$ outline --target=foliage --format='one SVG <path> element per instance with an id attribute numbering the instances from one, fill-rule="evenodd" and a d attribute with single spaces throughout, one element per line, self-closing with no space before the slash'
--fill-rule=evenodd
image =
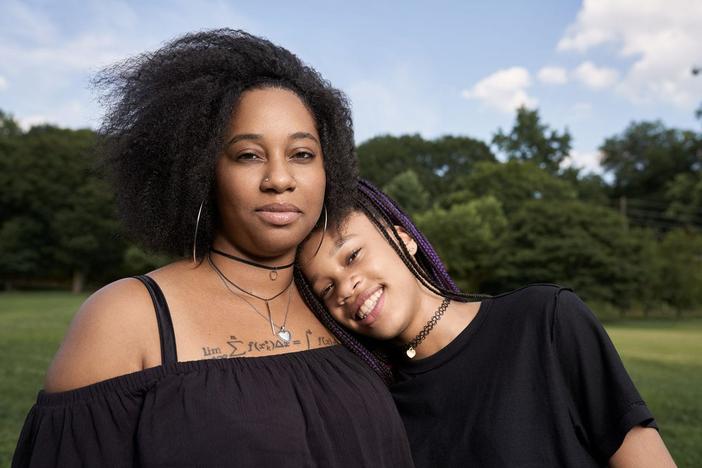
<path id="1" fill-rule="evenodd" d="M 485 143 L 468 137 L 445 136 L 432 141 L 424 140 L 420 135 L 408 135 L 397 137 L 387 135 L 373 138 L 359 145 L 357 152 L 360 164 L 361 176 L 369 180 L 379 187 L 384 187 L 397 175 L 411 169 L 432 198 L 444 193 L 458 175 L 468 173 L 475 163 L 481 161 L 495 161 L 494 155 Z"/>
<path id="2" fill-rule="evenodd" d="M 631 123 L 623 133 L 606 139 L 600 149 L 603 154 L 602 166 L 614 176 L 613 197 L 625 196 L 635 198 L 659 200 L 663 198 L 669 182 L 680 174 L 700 174 L 702 170 L 702 138 L 695 132 L 669 128 L 665 127 L 661 121 Z"/>
<path id="3" fill-rule="evenodd" d="M 679 311 L 696 307 L 702 304 L 702 236 L 699 232 L 676 229 L 667 233 L 660 243 L 659 248 L 659 257 L 661 264 L 659 277 L 659 297 Z"/>
<path id="4" fill-rule="evenodd" d="M 505 211 L 509 215 L 525 202 L 531 200 L 554 200 L 575 199 L 577 195 L 575 187 L 568 182 L 556 177 L 529 161 L 512 160 L 505 163 L 477 163 L 472 171 L 468 174 L 458 177 L 449 195 L 440 202 L 445 206 L 483 196 L 491 195 L 500 201 Z"/>
<path id="5" fill-rule="evenodd" d="M 416 174 L 411 168 L 394 177 L 383 187 L 383 191 L 395 200 L 405 211 L 411 215 L 415 214 L 424 210 L 429 206 L 429 194 L 423 186 Z"/>
<path id="6" fill-rule="evenodd" d="M 666 213 L 667 215 L 678 219 L 679 221 L 688 226 L 702 226 L 702 172 L 699 174 L 693 174 L 687 173 L 679 174 L 675 177 L 666 185 L 665 198 L 669 204 Z"/>
<path id="7" fill-rule="evenodd" d="M 587 300 L 608 302 L 624 308 L 631 306 L 635 298 L 644 299 L 648 297 L 654 274 L 648 261 L 652 256 L 655 244 L 652 237 L 645 232 L 627 229 L 626 219 L 613 210 L 576 201 L 554 201 L 535 200 L 525 203 L 511 218 L 505 249 L 509 254 L 505 256 L 496 275 L 495 284 L 501 288 L 513 288 L 528 282 L 554 282 L 571 287 Z"/>
<path id="8" fill-rule="evenodd" d="M 376 137 L 358 146 L 362 174 L 381 187 L 412 215 L 444 258 L 453 277 L 466 291 L 496 293 L 530 282 L 547 281 L 570 285 L 580 294 L 612 313 L 620 308 L 683 310 L 702 307 L 702 296 L 697 290 L 702 278 L 699 229 L 702 225 L 702 137 L 694 132 L 667 128 L 659 122 L 631 124 L 624 132 L 606 140 L 601 149 L 613 179 L 560 166 L 570 148 L 570 134 L 553 130 L 540 120 L 537 110 L 520 109 L 510 133 L 498 131 L 493 142 L 508 158 L 498 162 L 486 143 L 470 138 L 447 136 L 428 141 L 417 135 Z M 71 130 L 42 125 L 23 132 L 12 116 L 0 111 L 0 278 L 8 289 L 14 285 L 68 284 L 72 279 L 77 290 L 84 279 L 91 285 L 157 268 L 171 259 L 144 251 L 124 239 L 114 212 L 113 193 L 94 169 L 95 134 L 89 130 Z M 639 217 L 652 213 L 657 217 L 649 221 L 657 230 L 633 228 Z M 627 219 L 611 208 L 620 196 L 627 197 Z"/>
<path id="9" fill-rule="evenodd" d="M 539 167 L 552 173 L 558 172 L 560 165 L 570 152 L 572 138 L 567 129 L 560 133 L 556 130 L 550 129 L 542 123 L 537 110 L 531 110 L 525 107 L 520 107 L 517 111 L 515 122 L 509 134 L 498 129 L 491 142 L 511 160 L 531 161 Z"/>
<path id="10" fill-rule="evenodd" d="M 448 209 L 436 207 L 416 217 L 418 226 L 436 248 L 443 259 L 450 259 L 447 266 L 450 273 L 466 291 L 478 291 L 481 284 L 499 264 L 502 250 L 502 241 L 507 223 L 500 204 L 494 197 L 484 197 L 466 203 L 454 204 Z"/>
<path id="11" fill-rule="evenodd" d="M 8 283 L 12 277 L 72 277 L 80 283 L 84 275 L 103 272 L 112 265 L 119 265 L 124 244 L 116 235 L 120 228 L 113 213 L 112 195 L 109 189 L 94 171 L 94 154 L 95 134 L 89 130 L 70 130 L 47 126 L 37 126 L 24 133 L 15 129 L 0 136 L 0 187 L 0 209 L 2 216 L 0 227 L 0 244 L 2 248 L 0 272 Z M 5 120 L 2 128 L 13 128 Z"/>

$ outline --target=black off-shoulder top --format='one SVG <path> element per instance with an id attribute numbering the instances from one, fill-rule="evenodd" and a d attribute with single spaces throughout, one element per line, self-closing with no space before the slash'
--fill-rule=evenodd
<path id="1" fill-rule="evenodd" d="M 178 362 L 174 335 L 167 304 L 157 284 L 149 276 L 138 277 L 148 288 L 155 305 L 161 339 L 162 365 L 69 391 L 49 394 L 42 391 L 27 417 L 13 459 L 13 467 L 63 466 L 68 467 L 186 466 L 293 467 L 413 467 L 404 427 L 386 385 L 370 368 L 343 346 L 335 346 L 272 356 Z"/>

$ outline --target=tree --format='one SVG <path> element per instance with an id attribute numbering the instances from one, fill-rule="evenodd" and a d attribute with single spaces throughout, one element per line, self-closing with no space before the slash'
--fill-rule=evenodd
<path id="1" fill-rule="evenodd" d="M 520 107 L 517 111 L 515 122 L 509 134 L 504 133 L 500 128 L 493 137 L 492 143 L 511 160 L 531 161 L 539 167 L 552 173 L 557 173 L 563 160 L 569 155 L 571 148 L 571 136 L 567 129 L 560 133 L 556 130 L 549 129 L 546 125 L 542 124 L 537 110 L 530 110 L 525 107 Z"/>
<path id="2" fill-rule="evenodd" d="M 615 197 L 626 196 L 626 197 L 659 201 L 663 200 L 668 182 L 680 174 L 699 174 L 702 169 L 702 140 L 696 132 L 667 128 L 660 121 L 631 123 L 623 133 L 606 139 L 600 149 L 603 153 L 602 166 L 614 176 L 613 193 Z"/>
<path id="3" fill-rule="evenodd" d="M 3 254 L 3 266 L 0 272 L 7 283 L 18 277 L 43 279 L 73 277 L 75 290 L 80 290 L 86 274 L 109 275 L 109 267 L 119 269 L 125 244 L 119 240 L 118 227 L 114 214 L 111 191 L 95 172 L 95 134 L 90 130 L 69 130 L 45 125 L 34 127 L 26 132 L 6 131 L 0 137 L 0 208 L 2 215 L 0 226 L 0 244 L 11 252 Z M 13 128 L 4 123 L 3 128 Z"/>
<path id="4" fill-rule="evenodd" d="M 540 168 L 530 161 L 511 160 L 506 163 L 477 163 L 474 168 L 469 174 L 461 176 L 453 184 L 451 193 L 439 201 L 445 207 L 455 203 L 465 202 L 480 197 L 489 195 L 499 200 L 508 216 L 529 200 L 574 200 L 578 193 L 571 183 L 555 177 L 546 170 Z"/>
<path id="5" fill-rule="evenodd" d="M 397 137 L 387 135 L 373 138 L 360 145 L 357 151 L 359 159 L 361 176 L 369 180 L 379 187 L 385 187 L 395 176 L 411 169 L 417 176 L 421 184 L 427 191 L 432 199 L 445 192 L 455 178 L 470 171 L 475 163 L 481 161 L 495 161 L 495 157 L 486 144 L 473 138 L 447 136 L 432 140 L 424 140 L 420 135 L 408 135 Z"/>
<path id="6" fill-rule="evenodd" d="M 20 136 L 21 130 L 18 124 L 11 115 L 6 113 L 0 109 L 0 139 L 4 140 L 8 138 Z"/>
<path id="7" fill-rule="evenodd" d="M 424 211 L 429 205 L 429 195 L 422 185 L 414 171 L 410 169 L 397 175 L 387 184 L 383 187 L 383 191 L 396 201 L 405 211 L 411 215 Z"/>
<path id="8" fill-rule="evenodd" d="M 702 236 L 699 232 L 676 229 L 668 232 L 662 240 L 659 247 L 659 257 L 662 263 L 659 278 L 660 297 L 674 307 L 680 316 L 684 309 L 689 309 L 702 306 L 702 249 Z"/>
<path id="9" fill-rule="evenodd" d="M 448 271 L 460 287 L 466 291 L 478 292 L 484 280 L 490 277 L 501 259 L 502 243 L 507 223 L 499 202 L 493 197 L 485 197 L 465 203 L 453 205 L 448 210 L 436 207 L 417 216 L 417 224 L 430 241 L 446 264 Z"/>
<path id="10" fill-rule="evenodd" d="M 698 174 L 679 174 L 666 185 L 665 198 L 669 204 L 665 214 L 670 217 L 677 220 L 683 224 L 692 227 L 702 228 L 702 173 Z"/>
<path id="11" fill-rule="evenodd" d="M 550 282 L 572 287 L 587 300 L 607 302 L 625 308 L 640 301 L 644 302 L 652 297 L 656 278 L 655 269 L 650 266 L 655 253 L 655 241 L 648 231 L 628 229 L 625 218 L 612 209 L 591 205 L 577 201 L 556 201 L 534 200 L 523 204 L 517 212 L 511 216 L 505 246 L 504 260 L 496 273 L 493 287 L 497 290 L 510 289 L 526 283 L 537 282 Z"/>

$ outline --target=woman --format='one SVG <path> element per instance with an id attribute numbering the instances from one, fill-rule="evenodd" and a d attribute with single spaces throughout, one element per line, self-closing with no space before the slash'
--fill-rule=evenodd
<path id="1" fill-rule="evenodd" d="M 403 426 L 383 381 L 356 356 L 340 345 L 307 308 L 293 282 L 292 264 L 297 247 L 317 223 L 335 222 L 348 209 L 345 194 L 354 183 L 355 169 L 350 112 L 344 96 L 287 50 L 240 31 L 220 30 L 186 35 L 153 53 L 141 55 L 105 72 L 97 82 L 108 90 L 109 109 L 103 129 L 107 167 L 113 176 L 119 209 L 130 232 L 144 245 L 183 258 L 145 276 L 120 280 L 93 294 L 80 308 L 47 374 L 44 388 L 27 418 L 12 466 L 412 466 Z"/>
<path id="2" fill-rule="evenodd" d="M 320 316 L 331 316 L 354 333 L 372 338 L 371 346 L 389 340 L 391 347 L 385 347 L 397 377 L 391 389 L 406 426 L 417 467 L 486 466 L 504 467 L 521 466 L 602 466 L 657 467 L 674 465 L 656 429 L 655 422 L 629 378 L 603 328 L 579 298 L 568 289 L 552 285 L 533 285 L 491 298 L 460 294 L 430 244 L 392 201 L 368 183 L 360 183 L 356 210 L 323 233 L 318 229 L 303 246 L 298 259 L 307 281 L 298 276 L 300 288 Z"/>

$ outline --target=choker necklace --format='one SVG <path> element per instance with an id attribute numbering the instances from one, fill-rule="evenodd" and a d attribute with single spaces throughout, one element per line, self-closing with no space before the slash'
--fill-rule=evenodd
<path id="1" fill-rule="evenodd" d="M 438 322 L 443 315 L 445 313 L 450 302 L 450 298 L 444 298 L 444 299 L 439 307 L 434 313 L 430 319 L 423 328 L 407 346 L 405 353 L 411 359 L 415 357 L 417 346 L 428 336 L 430 332 Z"/>
<path id="2" fill-rule="evenodd" d="M 257 314 L 270 323 L 272 334 L 282 340 L 286 345 L 290 343 L 292 339 L 292 335 L 291 331 L 285 328 L 287 321 L 292 290 L 291 286 L 293 281 L 292 279 L 284 289 L 270 298 L 264 298 L 245 290 L 229 279 L 213 262 L 210 254 L 207 261 L 220 278 L 227 290 L 234 295 L 245 301 Z M 285 313 L 282 325 L 278 326 L 273 322 L 271 310 L 269 302 L 283 294 L 287 290 L 288 292 L 288 299 Z M 263 314 L 250 302 L 245 298 L 231 289 L 230 284 L 238 290 L 260 300 L 264 301 L 267 311 L 267 317 Z"/>
<path id="3" fill-rule="evenodd" d="M 278 274 L 278 270 L 286 269 L 291 267 L 294 265 L 294 261 L 288 264 L 279 266 L 270 266 L 256 262 L 224 252 L 214 248 L 209 249 L 215 253 L 236 261 L 252 266 L 263 269 L 269 270 L 269 278 L 273 281 L 277 280 Z"/>

